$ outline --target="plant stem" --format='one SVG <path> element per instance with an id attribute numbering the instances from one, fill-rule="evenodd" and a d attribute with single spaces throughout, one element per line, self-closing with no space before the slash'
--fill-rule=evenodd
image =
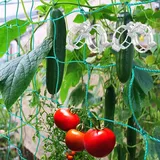
<path id="1" fill-rule="evenodd" d="M 44 1 L 45 0 L 41 0 L 39 1 L 45 5 L 50 6 L 51 6 L 51 4 Z"/>
<path id="2" fill-rule="evenodd" d="M 22 127 L 30 123 L 37 115 L 35 114 L 30 120 L 21 125 L 14 128 L 9 131 L 9 132 L 13 132 Z M 8 132 L 8 131 L 4 133 L 4 135 L 9 133 Z"/>
<path id="3" fill-rule="evenodd" d="M 22 5 L 22 7 L 24 11 L 24 13 L 26 17 L 29 22 L 29 23 L 34 24 L 39 24 L 41 22 L 33 22 L 29 17 L 26 11 L 25 6 L 23 0 L 20 0 Z"/>
<path id="4" fill-rule="evenodd" d="M 21 41 L 18 41 L 17 37 L 15 40 L 20 47 L 20 49 L 21 49 L 23 54 L 25 54 L 25 51 L 22 46 L 20 42 Z"/>
<path id="5" fill-rule="evenodd" d="M 44 22 L 39 23 L 38 25 L 34 30 L 31 36 L 30 41 L 30 52 L 32 49 L 32 43 L 34 34 L 37 30 L 38 28 L 44 24 Z M 49 13 L 52 8 L 53 7 L 49 7 L 49 9 L 48 9 L 43 21 L 45 21 L 47 18 Z"/>

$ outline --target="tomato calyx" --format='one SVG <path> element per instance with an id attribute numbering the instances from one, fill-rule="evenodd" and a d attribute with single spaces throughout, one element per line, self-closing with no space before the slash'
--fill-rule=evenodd
<path id="1" fill-rule="evenodd" d="M 79 110 L 74 107 L 75 106 L 70 106 L 70 104 L 68 107 L 73 114 L 77 114 L 77 110 Z"/>

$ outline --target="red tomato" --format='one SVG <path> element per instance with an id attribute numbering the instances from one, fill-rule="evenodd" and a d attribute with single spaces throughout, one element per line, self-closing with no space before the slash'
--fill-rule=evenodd
<path id="1" fill-rule="evenodd" d="M 68 155 L 67 158 L 67 160 L 73 160 L 73 156 L 72 155 Z"/>
<path id="2" fill-rule="evenodd" d="M 75 151 L 71 151 L 69 154 L 73 156 L 77 153 Z"/>
<path id="3" fill-rule="evenodd" d="M 68 152 L 67 151 L 65 155 L 66 155 L 67 158 L 70 154 Z"/>
<path id="4" fill-rule="evenodd" d="M 79 116 L 76 114 L 71 113 L 71 111 L 67 108 L 61 108 L 57 110 L 54 115 L 54 121 L 57 127 L 65 131 L 67 131 L 71 129 L 75 129 L 78 124 L 79 124 L 80 120 Z"/>
<path id="5" fill-rule="evenodd" d="M 96 157 L 100 158 L 103 157 L 107 156 L 113 149 L 115 145 L 116 139 L 115 135 L 110 129 L 106 128 L 105 128 L 101 130 L 96 129 L 92 129 L 88 130 L 84 136 L 84 146 L 87 152 L 93 156 Z"/>
<path id="6" fill-rule="evenodd" d="M 84 150 L 84 148 L 83 139 L 85 134 L 84 133 L 79 131 L 75 129 L 73 129 L 69 130 L 66 134 L 65 141 L 68 148 L 75 151 L 80 151 Z"/>

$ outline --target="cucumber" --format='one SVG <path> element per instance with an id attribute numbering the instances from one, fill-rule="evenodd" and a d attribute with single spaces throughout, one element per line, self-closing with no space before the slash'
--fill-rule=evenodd
<path id="1" fill-rule="evenodd" d="M 130 128 L 127 128 L 127 146 L 128 144 L 129 146 L 127 147 L 129 154 L 129 158 L 127 159 L 132 160 L 136 159 L 135 158 L 136 151 L 136 147 L 132 147 L 132 146 L 133 146 L 136 145 L 136 131 Z M 131 116 L 128 120 L 128 125 L 134 128 L 135 128 L 133 116 Z M 131 146 L 131 147 L 129 147 L 130 145 Z"/>
<path id="2" fill-rule="evenodd" d="M 132 68 L 132 64 L 134 55 L 134 47 L 132 43 L 127 49 L 123 50 L 121 49 L 116 55 L 116 70 L 118 78 L 120 82 L 124 83 L 128 81 L 131 75 Z M 117 26 L 122 25 L 122 23 L 125 25 L 131 21 L 132 21 L 132 17 L 131 17 L 130 13 L 126 12 L 122 13 L 121 12 L 120 17 L 118 23 L 117 21 Z M 125 39 L 127 35 L 127 30 L 121 37 L 120 41 L 124 41 L 124 39 Z M 130 36 L 128 40 L 131 41 L 131 40 Z"/>
<path id="3" fill-rule="evenodd" d="M 50 19 L 52 19 L 48 22 L 47 31 L 47 36 L 53 38 L 53 46 L 49 53 L 47 57 L 55 57 L 53 58 L 47 58 L 46 61 L 46 86 L 49 93 L 53 95 L 57 93 L 59 90 L 61 86 L 63 78 L 64 70 L 64 66 L 66 50 L 65 48 L 66 42 L 66 26 L 64 17 L 59 19 L 55 21 L 55 24 L 52 20 L 63 16 L 62 12 L 58 9 L 52 9 L 50 13 Z"/>
<path id="4" fill-rule="evenodd" d="M 104 114 L 104 118 L 112 120 L 114 120 L 115 105 L 116 103 L 116 96 L 114 88 L 111 84 L 106 90 L 105 95 L 105 103 Z M 109 128 L 109 129 L 113 130 L 113 123 L 108 122 L 104 121 L 104 126 Z"/>
<path id="5" fill-rule="evenodd" d="M 123 144 L 121 145 L 122 144 L 118 144 L 116 148 L 117 150 L 118 155 L 118 159 L 116 160 L 126 160 L 126 159 L 127 155 L 126 157 L 127 153 L 127 150 Z"/>

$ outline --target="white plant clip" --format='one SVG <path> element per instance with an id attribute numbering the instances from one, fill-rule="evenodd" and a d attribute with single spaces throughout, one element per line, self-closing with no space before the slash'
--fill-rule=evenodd
<path id="1" fill-rule="evenodd" d="M 67 49 L 71 51 L 73 51 L 75 49 L 80 49 L 84 45 L 86 37 L 88 37 L 88 30 L 90 27 L 90 23 L 91 22 L 87 21 L 83 23 L 82 24 L 77 26 L 73 26 L 70 30 L 67 35 L 67 41 L 66 39 L 67 43 L 66 48 Z"/>
<path id="2" fill-rule="evenodd" d="M 107 35 L 106 32 L 103 27 L 99 24 L 95 24 L 91 26 L 88 31 L 89 31 L 89 35 L 86 39 L 86 44 L 87 42 L 88 47 L 92 53 L 102 53 L 110 44 L 107 39 Z M 91 33 L 92 31 L 93 33 L 93 34 Z"/>
<path id="3" fill-rule="evenodd" d="M 148 26 L 139 22 L 136 22 L 133 27 L 132 26 L 129 30 L 129 33 L 128 33 L 131 38 L 132 38 L 132 42 L 134 46 L 135 49 L 140 53 L 144 53 L 156 46 L 156 43 L 154 42 L 153 33 L 151 27 Z"/>
<path id="4" fill-rule="evenodd" d="M 126 25 L 121 25 L 121 26 L 117 28 L 113 35 L 112 42 L 112 49 L 118 52 L 122 49 L 125 49 L 127 48 L 131 45 L 132 41 L 131 43 L 131 38 L 128 33 L 128 26 Z M 121 42 L 120 43 L 121 39 L 121 36 L 124 34 L 126 34 L 126 38 Z"/>
<path id="5" fill-rule="evenodd" d="M 113 35 L 112 44 L 112 49 L 113 49 L 118 52 L 122 49 L 126 49 L 127 48 L 132 44 L 133 44 L 135 49 L 140 53 L 144 53 L 152 48 L 156 46 L 156 43 L 154 42 L 153 35 L 151 27 L 148 26 L 139 22 L 134 23 L 132 22 L 131 22 L 126 25 L 123 25 L 117 28 Z M 120 42 L 121 36 L 124 34 L 126 34 L 126 36 L 125 40 L 122 41 L 124 42 Z"/>

